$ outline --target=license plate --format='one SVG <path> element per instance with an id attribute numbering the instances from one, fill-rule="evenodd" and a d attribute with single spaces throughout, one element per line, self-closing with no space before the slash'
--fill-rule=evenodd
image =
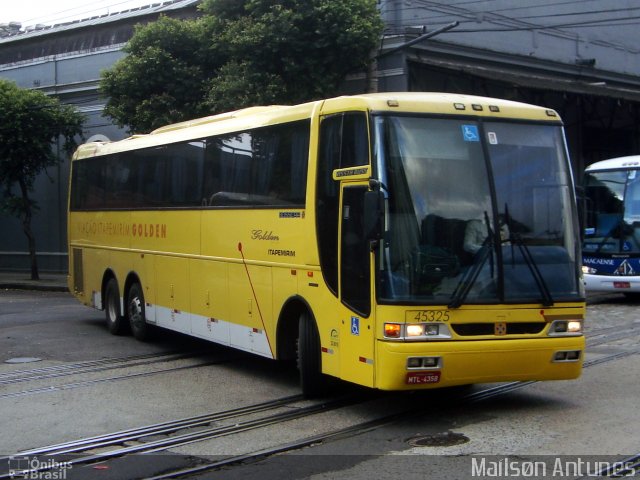
<path id="1" fill-rule="evenodd" d="M 411 385 L 429 384 L 436 383 L 440 382 L 441 372 L 439 371 L 435 371 L 431 372 L 411 372 L 407 373 L 406 384 Z"/>
<path id="2" fill-rule="evenodd" d="M 624 282 L 616 281 L 618 282 L 613 282 L 614 289 L 615 288 L 626 289 L 630 288 L 630 282 Z"/>

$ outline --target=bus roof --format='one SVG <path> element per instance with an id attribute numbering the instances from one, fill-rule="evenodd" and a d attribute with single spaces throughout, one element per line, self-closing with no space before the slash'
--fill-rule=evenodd
<path id="1" fill-rule="evenodd" d="M 148 134 L 137 135 L 115 142 L 91 142 L 79 146 L 74 156 L 74 160 L 124 151 L 133 150 L 198 139 L 211 136 L 243 131 L 248 129 L 311 118 L 316 115 L 323 115 L 353 110 L 377 112 L 430 113 L 436 114 L 519 119 L 538 121 L 562 122 L 554 110 L 513 101 L 468 95 L 441 93 L 409 92 L 388 92 L 339 97 L 292 106 L 275 105 L 271 106 L 252 107 L 165 126 L 157 129 Z"/>
<path id="2" fill-rule="evenodd" d="M 588 166 L 585 170 L 586 172 L 604 170 L 608 170 L 630 168 L 640 168 L 640 155 L 635 155 L 633 156 L 628 156 L 620 157 L 599 161 L 592 164 Z"/>

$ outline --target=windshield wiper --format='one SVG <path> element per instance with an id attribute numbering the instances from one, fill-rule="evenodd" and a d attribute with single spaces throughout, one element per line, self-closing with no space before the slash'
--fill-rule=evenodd
<path id="1" fill-rule="evenodd" d="M 481 248 L 476 254 L 473 265 L 465 273 L 457 285 L 451 297 L 451 301 L 448 305 L 449 308 L 459 308 L 463 303 L 477 279 L 483 267 L 489 258 L 493 257 L 493 238 L 494 234 L 490 226 L 487 213 L 485 210 L 485 222 L 487 229 L 487 235 L 484 240 Z M 493 260 L 491 260 L 491 278 L 494 274 L 493 267 Z"/>
<path id="2" fill-rule="evenodd" d="M 528 247 L 519 235 L 511 235 L 510 240 L 513 244 L 517 245 L 525 262 L 531 273 L 542 296 L 542 304 L 546 307 L 553 306 L 554 301 L 547 284 L 543 276 L 539 270 L 537 264 Z M 512 253 L 512 261 L 514 261 L 514 257 Z"/>
<path id="3" fill-rule="evenodd" d="M 524 242 L 519 234 L 513 232 L 509 214 L 508 207 L 505 203 L 505 218 L 509 232 L 509 241 L 511 242 L 512 250 L 511 259 L 512 257 L 512 264 L 515 264 L 515 257 L 513 254 L 513 244 L 517 245 L 523 258 L 533 277 L 540 293 L 542 296 L 542 304 L 546 307 L 553 306 L 554 301 L 547 284 L 537 265 L 537 264 L 528 247 Z"/>
<path id="4" fill-rule="evenodd" d="M 485 222 L 488 233 L 481 248 L 476 255 L 474 263 L 465 273 L 456 287 L 451 297 L 448 308 L 459 308 L 463 303 L 471 290 L 488 259 L 492 258 L 494 251 L 494 233 L 491 229 L 487 213 L 485 211 Z M 508 211 L 508 207 L 505 204 L 505 219 L 509 232 L 509 240 L 512 250 L 512 263 L 515 263 L 515 256 L 513 252 L 514 245 L 517 246 L 524 261 L 530 271 L 538 289 L 542 296 L 541 303 L 546 307 L 553 306 L 554 300 L 548 286 L 538 267 L 537 263 L 528 247 L 519 234 L 513 232 Z M 493 260 L 491 260 L 491 279 L 494 275 L 494 267 Z M 505 242 L 501 240 L 501 244 Z"/>

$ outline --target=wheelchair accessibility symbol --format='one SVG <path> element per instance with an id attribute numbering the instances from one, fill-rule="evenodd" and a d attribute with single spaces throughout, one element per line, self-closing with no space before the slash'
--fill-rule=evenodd
<path id="1" fill-rule="evenodd" d="M 351 334 L 354 335 L 359 336 L 359 329 L 360 331 L 359 324 L 359 318 L 357 317 L 351 317 Z"/>
<path id="2" fill-rule="evenodd" d="M 471 142 L 479 142 L 479 136 L 478 127 L 475 125 L 461 125 L 462 129 L 463 137 L 464 141 Z"/>

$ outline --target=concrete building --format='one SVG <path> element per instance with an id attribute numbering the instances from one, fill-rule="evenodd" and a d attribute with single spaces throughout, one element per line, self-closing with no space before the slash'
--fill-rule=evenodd
<path id="1" fill-rule="evenodd" d="M 199 0 L 171 0 L 132 10 L 47 27 L 39 25 L 25 28 L 15 23 L 0 26 L 0 77 L 14 81 L 19 87 L 37 89 L 47 94 L 56 96 L 64 103 L 74 104 L 87 118 L 84 128 L 84 140 L 119 140 L 127 136 L 126 131 L 117 127 L 102 114 L 105 102 L 97 92 L 101 71 L 108 68 L 124 55 L 122 48 L 131 37 L 136 24 L 154 21 L 160 14 L 178 18 L 194 18 Z M 32 220 L 38 255 L 38 264 L 41 272 L 67 270 L 66 212 L 69 170 L 69 162 L 65 161 L 55 169 L 49 169 L 48 175 L 40 175 L 36 182 L 33 197 L 41 207 Z M 27 242 L 18 219 L 0 213 L 0 270 L 29 270 Z"/>
<path id="2" fill-rule="evenodd" d="M 529 0 L 525 2 L 514 0 L 381 0 L 380 7 L 387 28 L 381 52 L 389 51 L 415 39 L 424 32 L 428 34 L 448 25 L 449 30 L 382 57 L 378 63 L 378 88 L 383 91 L 404 90 L 470 93 L 516 100 L 555 108 L 565 121 L 570 152 L 576 172 L 581 172 L 585 166 L 603 158 L 638 153 L 640 145 L 640 49 L 634 34 L 640 23 L 640 3 L 634 0 L 589 0 L 571 1 Z"/>
<path id="3" fill-rule="evenodd" d="M 556 109 L 565 121 L 570 152 L 577 176 L 590 163 L 604 158 L 640 153 L 640 48 L 635 40 L 636 27 L 640 22 L 640 4 L 635 0 L 527 0 L 378 0 L 378 6 L 386 26 L 373 71 L 349 77 L 344 93 L 371 91 L 445 91 L 499 97 L 547 106 Z M 0 25 L 0 77 L 11 79 L 21 87 L 36 88 L 74 104 L 87 115 L 85 138 L 118 140 L 126 135 L 101 114 L 105 102 L 97 93 L 99 73 L 123 56 L 122 48 L 133 32 L 134 23 L 153 21 L 160 13 L 189 19 L 197 14 L 197 0 L 175 0 L 131 11 L 50 27 L 35 26 L 24 29 L 14 24 Z M 36 197 L 42 208 L 34 220 L 41 270 L 66 271 L 66 242 L 65 215 L 68 169 L 68 160 L 55 171 L 41 177 L 36 184 Z M 26 242 L 17 219 L 0 215 L 0 270 L 28 270 Z"/>

